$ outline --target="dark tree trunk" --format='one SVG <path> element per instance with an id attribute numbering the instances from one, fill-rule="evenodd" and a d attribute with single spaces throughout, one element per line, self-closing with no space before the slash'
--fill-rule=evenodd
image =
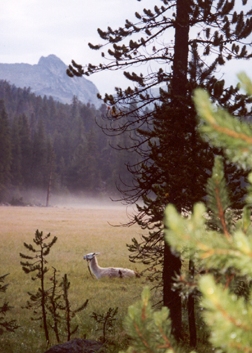
<path id="1" fill-rule="evenodd" d="M 186 116 L 183 113 L 184 109 L 183 104 L 187 95 L 187 81 L 188 59 L 189 20 L 190 0 L 177 0 L 177 13 L 175 27 L 175 43 L 174 50 L 173 77 L 171 87 L 172 98 L 171 105 L 177 113 L 174 116 L 180 121 L 175 124 L 180 130 L 178 134 L 176 130 L 173 134 L 177 134 L 178 138 L 176 142 L 178 155 L 182 155 L 184 150 L 185 140 L 185 120 Z M 164 253 L 163 284 L 164 284 L 163 297 L 164 305 L 169 308 L 172 325 L 172 332 L 177 340 L 181 339 L 182 329 L 182 310 L 181 299 L 178 291 L 174 290 L 173 286 L 174 282 L 174 278 L 176 274 L 180 274 L 181 266 L 181 259 L 173 253 L 170 248 L 169 245 L 165 244 Z M 178 211 L 181 211 L 183 205 L 179 203 L 183 200 L 183 195 L 175 195 L 169 199 L 177 207 Z M 180 171 L 183 165 L 178 165 L 176 169 L 178 174 Z M 181 179 L 179 174 L 177 180 Z"/>
<path id="2" fill-rule="evenodd" d="M 163 281 L 164 285 L 163 290 L 163 298 L 164 306 L 167 306 L 169 308 L 172 325 L 172 332 L 176 340 L 180 340 L 181 336 L 182 318 L 181 298 L 180 297 L 179 292 L 173 289 L 174 278 L 176 274 L 180 273 L 181 263 L 180 257 L 175 255 L 171 250 L 169 246 L 165 242 L 164 253 L 164 262 Z"/>
<path id="3" fill-rule="evenodd" d="M 172 88 L 172 92 L 175 97 L 175 102 L 178 103 L 176 98 L 181 97 L 186 97 L 187 93 L 187 81 L 188 59 L 189 35 L 189 20 L 190 0 L 177 0 L 177 13 L 175 27 L 175 37 L 174 54 L 173 71 Z"/>
<path id="4" fill-rule="evenodd" d="M 194 297 L 193 293 L 190 293 L 188 299 L 187 305 L 188 319 L 189 328 L 190 340 L 190 345 L 191 347 L 195 347 L 197 342 L 197 333 L 196 329 L 195 312 L 195 308 Z M 189 260 L 189 273 L 192 278 L 194 277 L 194 262 L 191 260 Z"/>

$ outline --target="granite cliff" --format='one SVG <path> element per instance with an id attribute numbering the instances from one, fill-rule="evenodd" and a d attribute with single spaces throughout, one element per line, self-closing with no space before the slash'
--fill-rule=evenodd
<path id="1" fill-rule="evenodd" d="M 50 56 L 40 58 L 38 64 L 32 65 L 23 63 L 11 64 L 6 64 L 0 63 L 0 79 L 8 81 L 9 83 L 21 88 L 30 87 L 31 91 L 32 92 L 39 96 L 50 96 L 55 100 L 64 103 L 71 103 L 73 96 L 77 96 L 80 101 L 85 104 L 89 103 L 94 104 L 97 108 L 101 105 L 101 101 L 97 99 L 98 90 L 92 82 L 83 77 L 79 78 L 79 77 L 72 78 L 68 77 L 66 73 L 67 65 L 55 55 L 48 55 Z"/>

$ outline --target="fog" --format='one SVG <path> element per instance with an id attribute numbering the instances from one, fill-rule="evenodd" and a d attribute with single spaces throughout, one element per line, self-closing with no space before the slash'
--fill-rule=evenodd
<path id="1" fill-rule="evenodd" d="M 104 196 L 93 196 L 89 194 L 79 193 L 81 194 L 56 195 L 52 195 L 50 199 L 49 206 L 57 206 L 62 207 L 66 206 L 71 207 L 78 207 L 88 208 L 92 207 L 93 208 L 97 207 L 101 208 L 106 207 L 126 207 L 124 206 L 123 206 L 122 202 L 117 201 L 113 201 L 108 195 Z"/>
<path id="2" fill-rule="evenodd" d="M 135 206 L 128 205 L 126 206 L 123 202 L 119 201 L 121 196 L 116 195 L 112 196 L 108 195 L 94 195 L 91 193 L 85 193 L 81 191 L 77 193 L 71 193 L 67 192 L 63 193 L 51 193 L 48 200 L 48 196 L 46 190 L 33 189 L 28 190 L 16 191 L 10 190 L 6 190 L 4 195 L 2 199 L 2 205 L 19 206 L 30 207 L 34 206 L 41 207 L 50 207 L 93 208 L 97 208 L 120 207 L 130 209 L 128 210 L 133 211 Z"/>

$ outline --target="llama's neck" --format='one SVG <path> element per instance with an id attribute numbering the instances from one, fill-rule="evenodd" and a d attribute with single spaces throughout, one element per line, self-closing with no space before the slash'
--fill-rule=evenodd
<path id="1" fill-rule="evenodd" d="M 100 272 L 101 268 L 98 264 L 96 257 L 93 257 L 91 261 L 89 262 L 89 266 L 91 271 L 94 275 L 96 278 L 100 278 L 101 274 Z"/>

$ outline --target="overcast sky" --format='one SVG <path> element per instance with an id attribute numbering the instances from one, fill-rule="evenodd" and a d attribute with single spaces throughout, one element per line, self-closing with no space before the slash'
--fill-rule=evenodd
<path id="1" fill-rule="evenodd" d="M 155 0 L 144 0 L 140 1 L 132 0 L 7 0 L 1 1 L 0 22 L 0 63 L 22 63 L 37 64 L 41 56 L 47 56 L 50 54 L 56 54 L 67 66 L 73 58 L 77 63 L 84 64 L 101 62 L 100 52 L 89 49 L 88 42 L 97 44 L 101 42 L 97 32 L 97 28 L 105 29 L 109 26 L 116 28 L 123 25 L 126 18 L 133 21 L 135 20 L 134 12 L 141 12 L 142 7 L 153 8 Z M 123 78 L 123 74 L 117 71 L 113 73 L 107 74 L 100 73 L 90 77 L 101 93 L 107 92 L 112 94 L 114 86 L 126 86 L 127 81 Z M 231 65 L 226 69 L 234 81 L 237 73 L 243 68 L 247 69 L 251 68 L 251 64 L 247 62 L 245 65 Z"/>

